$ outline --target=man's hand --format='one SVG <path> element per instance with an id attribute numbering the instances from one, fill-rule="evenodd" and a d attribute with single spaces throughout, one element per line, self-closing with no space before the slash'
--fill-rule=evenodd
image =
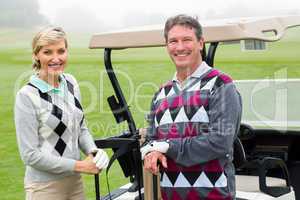
<path id="1" fill-rule="evenodd" d="M 140 151 L 141 151 L 142 159 L 142 161 L 147 153 L 148 155 L 148 153 L 153 151 L 157 151 L 161 153 L 166 153 L 169 148 L 169 144 L 168 142 L 160 141 L 162 142 L 152 141 L 154 142 L 150 142 L 146 145 L 142 147 Z"/>
<path id="2" fill-rule="evenodd" d="M 97 154 L 95 156 L 93 159 L 93 161 L 100 170 L 107 167 L 109 162 L 109 159 L 106 152 L 104 150 L 100 149 L 96 149 L 96 150 L 92 152 Z"/>
<path id="3" fill-rule="evenodd" d="M 159 168 L 158 163 L 160 162 L 164 168 L 167 168 L 167 160 L 166 156 L 164 156 L 161 152 L 155 151 L 153 151 L 149 153 L 144 157 L 144 166 L 145 170 L 146 170 L 152 173 L 153 174 L 157 175 L 159 171 Z"/>

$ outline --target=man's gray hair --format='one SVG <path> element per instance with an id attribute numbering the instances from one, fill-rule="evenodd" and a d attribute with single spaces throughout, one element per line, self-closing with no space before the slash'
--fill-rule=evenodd
<path id="1" fill-rule="evenodd" d="M 164 34 L 165 40 L 167 43 L 168 37 L 168 32 L 176 25 L 184 26 L 186 27 L 193 28 L 197 39 L 200 40 L 202 36 L 202 27 L 196 18 L 183 14 L 181 14 L 171 17 L 166 21 L 164 29 Z"/>

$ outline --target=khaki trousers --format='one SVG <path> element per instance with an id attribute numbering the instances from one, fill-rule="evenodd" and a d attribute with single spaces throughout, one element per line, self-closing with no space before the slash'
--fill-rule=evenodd
<path id="1" fill-rule="evenodd" d="M 26 200 L 85 200 L 85 198 L 82 180 L 80 175 L 74 175 L 72 176 L 66 177 L 59 180 L 47 182 L 43 182 L 25 183 Z"/>

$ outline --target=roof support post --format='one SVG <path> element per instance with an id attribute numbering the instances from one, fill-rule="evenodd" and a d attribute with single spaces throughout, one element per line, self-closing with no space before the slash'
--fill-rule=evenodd
<path id="1" fill-rule="evenodd" d="M 210 44 L 209 49 L 205 60 L 208 65 L 212 67 L 214 67 L 214 59 L 217 47 L 218 47 L 219 42 L 213 42 L 211 43 Z"/>

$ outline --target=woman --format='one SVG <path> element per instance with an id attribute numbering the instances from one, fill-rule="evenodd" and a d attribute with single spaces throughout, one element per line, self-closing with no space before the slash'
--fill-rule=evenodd
<path id="1" fill-rule="evenodd" d="M 80 101 L 80 93 L 78 85 L 74 77 L 69 74 L 63 74 L 64 70 L 67 64 L 68 54 L 68 45 L 65 33 L 61 28 L 55 27 L 49 27 L 37 33 L 32 42 L 33 58 L 34 62 L 33 67 L 36 72 L 30 79 L 28 84 L 22 87 L 16 96 L 15 109 L 15 121 L 18 145 L 21 157 L 26 166 L 24 182 L 26 194 L 26 200 L 81 200 L 85 199 L 80 173 L 95 174 L 108 165 L 108 158 L 106 153 L 102 150 L 96 147 L 92 137 L 88 130 L 84 119 L 84 115 Z M 87 156 L 84 160 L 80 160 L 80 149 Z M 97 153 L 93 159 L 92 153 Z"/>

